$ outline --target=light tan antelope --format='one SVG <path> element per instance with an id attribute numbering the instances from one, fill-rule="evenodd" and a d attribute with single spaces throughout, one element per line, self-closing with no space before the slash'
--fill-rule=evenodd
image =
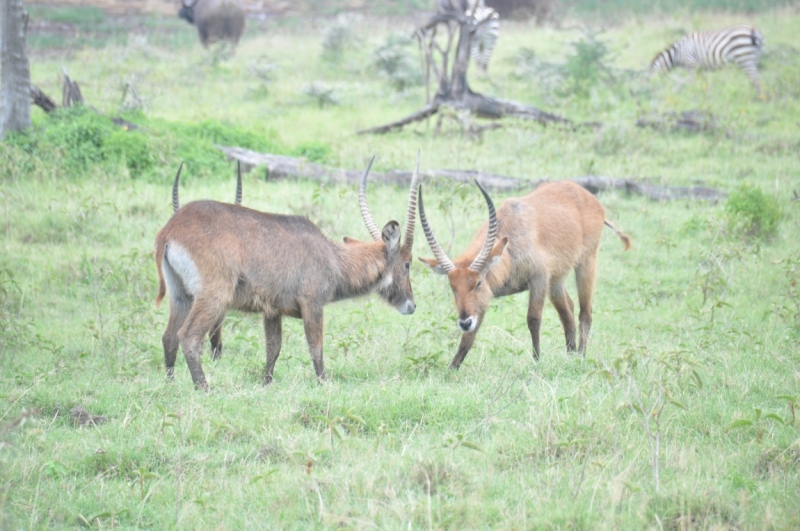
<path id="1" fill-rule="evenodd" d="M 592 299 L 596 270 L 597 253 L 604 224 L 616 232 L 628 250 L 631 240 L 606 220 L 603 207 L 593 195 L 571 180 L 543 184 L 524 197 L 507 199 L 496 212 L 488 193 L 477 183 L 488 205 L 489 219 L 474 236 L 466 251 L 453 261 L 449 259 L 437 241 L 429 225 L 425 214 L 421 189 L 419 193 L 419 211 L 421 224 L 435 259 L 419 258 L 437 273 L 447 275 L 454 295 L 458 314 L 458 325 L 463 333 L 459 348 L 449 367 L 458 369 L 471 348 L 490 302 L 494 298 L 526 291 L 530 292 L 527 322 L 531 334 L 534 356 L 538 359 L 540 351 L 539 336 L 543 306 L 547 294 L 557 310 L 563 326 L 568 350 L 575 351 L 575 329 L 573 303 L 563 284 L 570 270 L 575 269 L 580 307 L 580 351 L 584 353 L 591 325 Z"/>
<path id="2" fill-rule="evenodd" d="M 323 307 L 328 303 L 376 292 L 402 314 L 412 314 L 416 308 L 409 277 L 413 243 L 419 161 L 413 174 L 402 243 L 399 223 L 391 221 L 379 230 L 371 214 L 366 197 L 366 182 L 372 160 L 361 177 L 359 200 L 362 216 L 374 241 L 366 242 L 345 238 L 343 244 L 332 243 L 305 217 L 264 213 L 240 206 L 210 201 L 193 201 L 177 211 L 156 236 L 155 256 L 159 277 L 158 304 L 168 292 L 170 301 L 169 323 L 162 338 L 167 376 L 172 378 L 178 346 L 182 347 L 195 387 L 208 390 L 208 384 L 201 367 L 200 356 L 204 337 L 218 325 L 228 309 L 262 313 L 267 345 L 265 384 L 270 383 L 281 346 L 283 316 L 301 318 L 317 378 L 325 378 L 323 358 Z"/>

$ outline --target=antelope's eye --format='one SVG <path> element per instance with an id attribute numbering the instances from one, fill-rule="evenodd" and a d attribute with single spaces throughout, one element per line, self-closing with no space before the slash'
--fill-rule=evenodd
<path id="1" fill-rule="evenodd" d="M 411 262 L 409 261 L 410 262 L 405 262 L 405 267 L 406 271 L 410 271 L 411 266 Z"/>
<path id="2" fill-rule="evenodd" d="M 483 283 L 482 279 L 481 281 L 480 279 L 476 284 L 474 289 L 477 289 L 481 287 Z"/>

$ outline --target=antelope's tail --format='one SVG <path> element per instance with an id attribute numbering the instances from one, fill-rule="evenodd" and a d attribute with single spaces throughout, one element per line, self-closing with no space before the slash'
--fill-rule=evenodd
<path id="1" fill-rule="evenodd" d="M 161 242 L 157 242 L 157 245 L 155 249 L 155 259 L 157 268 L 159 283 L 158 293 L 155 301 L 156 307 L 160 307 L 160 304 L 166 293 L 166 285 L 163 273 L 162 266 L 164 256 L 166 249 L 166 245 Z"/>
<path id="2" fill-rule="evenodd" d="M 604 220 L 604 224 L 614 231 L 616 233 L 623 243 L 625 251 L 629 250 L 631 246 L 631 240 L 629 236 L 625 234 L 615 227 L 612 223 L 607 220 Z"/>

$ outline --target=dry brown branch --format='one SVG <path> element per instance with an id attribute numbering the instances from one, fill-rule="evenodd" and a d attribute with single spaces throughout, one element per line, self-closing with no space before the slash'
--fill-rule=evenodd
<path id="1" fill-rule="evenodd" d="M 49 113 L 57 109 L 58 107 L 54 100 L 45 94 L 40 88 L 32 84 L 30 86 L 30 94 L 32 102 L 44 110 L 44 112 Z"/>
<path id="2" fill-rule="evenodd" d="M 537 121 L 542 124 L 557 123 L 573 126 L 573 122 L 560 116 L 520 103 L 495 99 L 475 92 L 470 89 L 467 79 L 467 72 L 470 61 L 471 42 L 476 32 L 481 26 L 491 20 L 491 14 L 485 14 L 481 20 L 461 12 L 454 3 L 453 9 L 435 14 L 417 28 L 415 32 L 425 58 L 426 105 L 419 110 L 403 118 L 379 126 L 362 129 L 357 134 L 382 134 L 402 128 L 406 125 L 426 119 L 435 114 L 443 107 L 451 107 L 482 118 L 497 119 L 512 117 Z M 446 49 L 437 42 L 437 31 L 440 25 L 448 30 Z M 432 100 L 427 96 L 431 70 L 436 78 L 437 90 Z"/>
<path id="3" fill-rule="evenodd" d="M 64 81 L 62 92 L 62 107 L 70 107 L 77 103 L 83 104 L 84 100 L 77 82 L 71 80 L 67 73 L 66 68 L 62 68 L 62 70 Z"/>

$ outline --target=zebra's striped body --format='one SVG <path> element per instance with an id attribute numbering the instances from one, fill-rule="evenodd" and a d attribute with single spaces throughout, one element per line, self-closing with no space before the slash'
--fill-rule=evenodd
<path id="1" fill-rule="evenodd" d="M 485 72 L 487 71 L 489 62 L 494 48 L 498 38 L 500 29 L 499 24 L 499 14 L 492 8 L 486 6 L 483 0 L 480 0 L 475 7 L 472 15 L 478 26 L 473 37 L 471 45 L 471 56 L 478 68 Z"/>
<path id="2" fill-rule="evenodd" d="M 450 13 L 454 12 L 463 14 L 471 18 L 475 26 L 470 49 L 470 55 L 477 67 L 486 72 L 492 53 L 499 35 L 499 15 L 496 10 L 486 5 L 484 0 L 438 0 L 437 5 L 440 13 Z"/>
<path id="3" fill-rule="evenodd" d="M 652 62 L 650 67 L 653 72 L 666 72 L 675 67 L 714 69 L 726 63 L 735 63 L 746 73 L 756 90 L 760 93 L 761 83 L 757 68 L 764 44 L 764 36 L 755 26 L 741 24 L 714 31 L 693 32 L 685 36 L 657 55 Z"/>

